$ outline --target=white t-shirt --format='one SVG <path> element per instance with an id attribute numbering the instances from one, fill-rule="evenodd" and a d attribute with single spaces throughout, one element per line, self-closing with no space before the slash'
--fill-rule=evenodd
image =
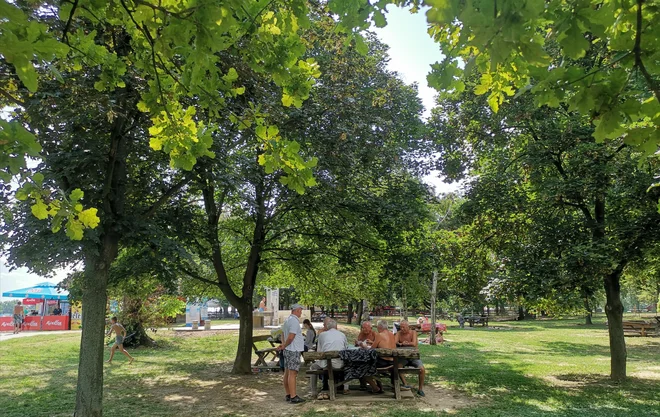
<path id="1" fill-rule="evenodd" d="M 304 352 L 304 337 L 302 336 L 302 332 L 299 319 L 296 315 L 291 314 L 284 323 L 282 327 L 283 335 L 282 342 L 285 343 L 288 338 L 289 334 L 294 334 L 296 335 L 292 343 L 287 346 L 285 350 L 300 352 Z"/>
<path id="2" fill-rule="evenodd" d="M 347 339 L 344 333 L 341 332 L 336 329 L 332 328 L 320 334 L 317 340 L 317 352 L 338 351 L 344 350 L 348 348 Z M 332 368 L 341 368 L 344 362 L 340 359 L 332 359 Z M 317 362 L 321 367 L 325 367 L 327 364 L 326 360 L 321 360 Z"/>

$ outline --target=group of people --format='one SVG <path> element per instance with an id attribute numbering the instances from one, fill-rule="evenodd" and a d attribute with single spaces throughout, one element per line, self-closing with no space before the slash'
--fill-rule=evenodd
<path id="1" fill-rule="evenodd" d="M 348 343 L 346 335 L 337 329 L 337 322 L 329 317 L 324 318 L 323 327 L 317 332 L 306 318 L 301 329 L 300 320 L 304 306 L 295 303 L 291 307 L 291 314 L 282 326 L 282 342 L 277 349 L 283 359 L 284 372 L 283 383 L 286 393 L 285 400 L 293 404 L 301 403 L 305 401 L 297 394 L 296 385 L 297 376 L 300 369 L 302 353 L 312 349 L 316 340 L 316 352 L 339 351 L 348 349 Z M 389 328 L 387 321 L 380 319 L 377 323 L 377 333 L 373 330 L 371 322 L 367 321 L 362 323 L 360 332 L 354 343 L 357 348 L 368 349 L 385 348 L 392 349 L 417 347 L 418 343 L 417 332 L 411 329 L 409 323 L 405 320 L 400 323 L 400 329 L 395 335 Z M 420 369 L 418 392 L 418 396 L 425 396 L 424 389 L 425 370 L 421 359 L 398 358 L 397 363 L 393 357 L 384 357 L 378 356 L 376 367 L 385 368 L 394 364 L 400 368 L 407 366 L 412 366 Z M 370 385 L 372 394 L 383 394 L 383 388 L 377 382 L 373 376 L 366 376 L 363 381 Z M 321 360 L 315 362 L 310 366 L 310 370 L 318 370 L 327 368 L 327 361 Z M 333 369 L 342 369 L 344 364 L 340 358 L 330 360 Z M 407 390 L 412 389 L 401 374 L 402 389 Z M 348 393 L 348 387 L 344 387 L 344 393 Z"/>

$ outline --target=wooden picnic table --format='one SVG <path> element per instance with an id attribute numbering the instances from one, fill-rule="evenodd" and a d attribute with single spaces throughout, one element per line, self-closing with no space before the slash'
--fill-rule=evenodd
<path id="1" fill-rule="evenodd" d="M 639 335 L 645 337 L 649 335 L 649 332 L 653 333 L 657 331 L 660 324 L 660 319 L 656 318 L 656 321 L 632 320 L 625 320 L 622 322 L 624 334 L 628 336 L 635 335 Z"/>
<path id="2" fill-rule="evenodd" d="M 486 316 L 469 316 L 464 319 L 468 322 L 470 327 L 474 327 L 475 324 L 480 324 L 485 327 L 489 326 L 488 325 L 488 319 L 490 319 Z"/>
<path id="3" fill-rule="evenodd" d="M 317 394 L 317 387 L 318 375 L 328 374 L 329 394 L 330 400 L 335 400 L 336 396 L 336 387 L 349 382 L 349 380 L 335 382 L 335 373 L 342 370 L 333 368 L 330 360 L 340 358 L 339 351 L 329 351 L 327 352 L 304 352 L 303 357 L 306 363 L 316 360 L 326 360 L 326 368 L 321 370 L 307 371 L 306 373 L 311 376 L 310 381 L 312 396 L 315 398 Z M 420 359 L 419 350 L 414 348 L 385 349 L 381 348 L 375 349 L 379 357 L 393 357 L 392 365 L 385 368 L 379 368 L 377 373 L 389 373 L 394 384 L 395 398 L 401 400 L 401 385 L 399 377 L 400 373 L 417 373 L 419 376 L 419 368 L 409 368 L 399 369 L 397 358 Z"/>
<path id="4" fill-rule="evenodd" d="M 276 344 L 281 342 L 273 340 L 270 335 L 258 335 L 252 337 L 252 346 L 254 351 L 257 356 L 257 360 L 254 365 L 256 367 L 262 366 L 264 367 L 268 367 L 267 359 L 268 355 L 272 355 L 272 359 L 274 360 L 278 357 Z M 262 349 L 259 349 L 256 345 L 257 342 L 266 342 L 266 341 L 270 343 L 271 347 Z"/>

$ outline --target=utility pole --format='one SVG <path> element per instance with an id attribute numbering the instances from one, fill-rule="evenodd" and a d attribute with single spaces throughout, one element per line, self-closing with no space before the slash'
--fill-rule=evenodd
<path id="1" fill-rule="evenodd" d="M 433 273 L 432 287 L 431 298 L 431 316 L 430 343 L 432 345 L 436 345 L 436 304 L 437 282 L 437 274 L 438 276 L 437 270 L 434 270 Z"/>

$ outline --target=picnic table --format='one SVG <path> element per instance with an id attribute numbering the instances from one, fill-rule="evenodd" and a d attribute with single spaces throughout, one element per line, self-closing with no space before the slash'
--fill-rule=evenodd
<path id="1" fill-rule="evenodd" d="M 336 396 L 336 387 L 347 383 L 349 380 L 335 382 L 335 373 L 343 369 L 333 369 L 331 362 L 332 359 L 340 358 L 339 351 L 329 351 L 327 352 L 304 352 L 303 357 L 306 363 L 316 360 L 327 360 L 326 368 L 321 370 L 309 370 L 305 373 L 310 376 L 310 382 L 313 399 L 318 394 L 317 385 L 319 375 L 328 375 L 329 393 L 330 400 L 335 400 Z M 390 349 L 376 348 L 375 350 L 379 357 L 394 357 L 393 364 L 385 368 L 378 368 L 378 374 L 389 374 L 394 382 L 394 388 L 396 401 L 401 399 L 401 385 L 399 377 L 400 373 L 416 373 L 418 376 L 420 371 L 418 368 L 405 368 L 399 369 L 397 365 L 397 358 L 419 359 L 419 349 L 410 348 Z"/>
<path id="2" fill-rule="evenodd" d="M 272 360 L 274 360 L 278 357 L 276 343 L 282 343 L 272 339 L 271 335 L 258 335 L 252 337 L 252 346 L 254 351 L 257 356 L 257 360 L 254 365 L 256 367 L 268 367 L 267 359 L 268 355 L 272 355 Z M 266 341 L 270 343 L 271 347 L 267 348 L 259 349 L 256 345 L 257 342 L 266 342 Z"/>
<path id="3" fill-rule="evenodd" d="M 488 325 L 488 319 L 490 319 L 486 316 L 467 316 L 469 317 L 465 317 L 465 319 L 469 324 L 470 328 L 475 326 L 473 325 L 480 324 L 485 327 L 489 326 Z"/>
<path id="4" fill-rule="evenodd" d="M 656 333 L 660 325 L 660 318 L 655 316 L 655 320 L 651 321 L 639 320 L 625 320 L 622 322 L 624 333 L 627 336 L 639 335 L 640 336 L 645 337 L 649 335 L 649 333 Z"/>

